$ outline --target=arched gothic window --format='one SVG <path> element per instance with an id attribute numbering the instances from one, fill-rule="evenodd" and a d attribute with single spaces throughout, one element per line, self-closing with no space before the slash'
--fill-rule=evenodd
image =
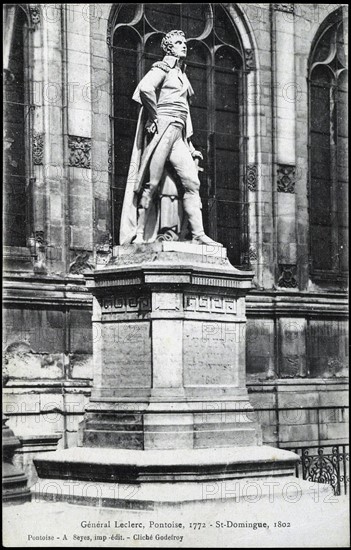
<path id="1" fill-rule="evenodd" d="M 211 237 L 220 241 L 228 248 L 229 259 L 236 265 L 240 265 L 246 245 L 246 195 L 242 185 L 245 142 L 244 135 L 244 116 L 245 76 L 242 45 L 237 31 L 226 10 L 219 4 L 123 4 L 117 13 L 111 31 L 111 59 L 113 70 L 113 112 L 114 172 L 112 182 L 112 207 L 114 242 L 118 243 L 118 236 L 122 204 L 138 114 L 138 105 L 131 99 L 136 85 L 154 62 L 162 58 L 163 54 L 160 48 L 161 39 L 168 30 L 180 28 L 184 31 L 188 41 L 187 73 L 196 94 L 191 105 L 191 112 L 194 129 L 193 144 L 204 154 L 203 170 L 200 176 L 205 229 Z"/>
<path id="2" fill-rule="evenodd" d="M 28 208 L 26 194 L 26 189 L 28 170 L 28 148 L 27 144 L 29 105 L 28 74 L 28 55 L 29 27 L 27 15 L 22 7 L 9 3 L 5 8 L 5 20 L 4 24 L 5 42 L 4 63 L 4 99 L 5 103 L 4 116 L 4 234 L 4 246 L 26 247 L 26 242 L 28 217 L 27 212 Z"/>
<path id="3" fill-rule="evenodd" d="M 312 277 L 316 279 L 329 279 L 344 275 L 347 269 L 347 188 L 348 184 L 347 167 L 347 89 L 346 50 L 344 37 L 345 30 L 341 11 L 333 13 L 319 33 L 311 54 L 309 70 L 310 124 L 310 237 Z"/>

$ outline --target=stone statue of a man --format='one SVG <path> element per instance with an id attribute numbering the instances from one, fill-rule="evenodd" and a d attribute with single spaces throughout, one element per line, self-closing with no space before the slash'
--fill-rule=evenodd
<path id="1" fill-rule="evenodd" d="M 178 176 L 184 190 L 183 208 L 189 220 L 193 242 L 200 244 L 218 244 L 210 238 L 204 232 L 199 191 L 200 186 L 197 163 L 202 157 L 201 152 L 196 151 L 190 140 L 193 132 L 189 110 L 189 99 L 194 93 L 190 83 L 184 71 L 184 63 L 187 53 L 187 45 L 184 33 L 180 30 L 173 30 L 166 34 L 161 43 L 162 48 L 166 54 L 162 61 L 156 62 L 141 81 L 134 92 L 133 99 L 142 105 L 132 156 L 122 211 L 120 239 L 121 244 L 151 242 L 155 239 L 156 234 L 153 228 L 156 218 L 153 198 L 156 191 L 165 178 L 165 165 L 168 160 Z M 148 143 L 145 148 L 145 132 Z"/>

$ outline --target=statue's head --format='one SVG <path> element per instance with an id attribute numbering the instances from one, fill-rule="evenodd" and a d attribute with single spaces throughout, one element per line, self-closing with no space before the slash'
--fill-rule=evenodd
<path id="1" fill-rule="evenodd" d="M 185 35 L 183 31 L 179 30 L 172 30 L 166 34 L 162 40 L 161 45 L 162 48 L 166 54 L 175 56 L 182 59 L 186 57 L 187 53 L 187 45 Z"/>

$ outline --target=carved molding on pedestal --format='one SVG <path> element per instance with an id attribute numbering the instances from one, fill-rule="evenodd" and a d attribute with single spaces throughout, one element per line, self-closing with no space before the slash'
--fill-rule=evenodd
<path id="1" fill-rule="evenodd" d="M 230 297 L 226 298 L 216 296 L 204 295 L 198 295 L 184 294 L 184 311 L 201 312 L 215 313 L 224 314 L 236 314 L 237 307 L 237 303 L 235 299 Z"/>
<path id="2" fill-rule="evenodd" d="M 278 192 L 291 193 L 295 193 L 295 177 L 296 169 L 294 165 L 289 165 L 279 164 L 277 170 L 277 188 Z"/>
<path id="3" fill-rule="evenodd" d="M 100 281 L 96 281 L 96 287 L 100 288 L 104 287 L 109 286 L 110 283 L 116 285 L 120 286 L 141 285 L 142 281 L 141 277 L 116 277 L 112 278 L 109 278 L 108 282 L 104 280 Z"/>
<path id="4" fill-rule="evenodd" d="M 278 281 L 278 287 L 283 288 L 297 288 L 297 266 L 294 264 L 279 264 L 279 273 L 280 273 Z"/>
<path id="5" fill-rule="evenodd" d="M 89 169 L 91 168 L 91 138 L 82 137 L 76 136 L 68 136 L 68 145 L 70 150 L 69 161 L 69 165 L 73 167 L 79 167 Z"/>
<path id="6" fill-rule="evenodd" d="M 191 279 L 191 283 L 195 285 L 206 285 L 231 288 L 239 288 L 240 284 L 235 280 L 225 279 L 208 276 L 202 276 L 192 275 Z"/>
<path id="7" fill-rule="evenodd" d="M 102 312 L 115 313 L 132 313 L 147 312 L 151 311 L 151 300 L 150 296 L 143 295 L 141 296 L 115 296 L 111 295 L 103 298 L 102 303 Z"/>

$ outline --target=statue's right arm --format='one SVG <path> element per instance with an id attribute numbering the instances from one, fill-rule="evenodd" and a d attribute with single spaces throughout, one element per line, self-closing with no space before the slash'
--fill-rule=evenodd
<path id="1" fill-rule="evenodd" d="M 148 114 L 149 120 L 153 122 L 157 120 L 157 100 L 156 91 L 161 85 L 163 81 L 165 76 L 165 71 L 157 67 L 153 67 L 144 77 L 140 82 L 138 87 L 141 101 Z"/>

